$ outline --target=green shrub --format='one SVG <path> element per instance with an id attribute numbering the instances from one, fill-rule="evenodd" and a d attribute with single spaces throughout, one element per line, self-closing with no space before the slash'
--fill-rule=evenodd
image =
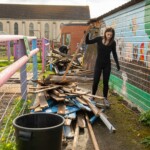
<path id="1" fill-rule="evenodd" d="M 145 138 L 144 138 L 141 143 L 146 145 L 146 147 L 150 147 L 150 136 L 149 136 Z"/>
<path id="2" fill-rule="evenodd" d="M 142 114 L 141 115 L 139 119 L 140 122 L 147 126 L 150 126 L 150 110 Z"/>

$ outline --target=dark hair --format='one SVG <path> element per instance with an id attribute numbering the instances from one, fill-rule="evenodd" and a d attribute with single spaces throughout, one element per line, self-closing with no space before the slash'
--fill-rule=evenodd
<path id="1" fill-rule="evenodd" d="M 112 34 L 112 37 L 109 42 L 108 45 L 110 45 L 114 42 L 115 32 L 113 28 L 111 27 L 108 28 L 107 27 L 104 33 L 104 45 L 106 41 L 106 32 L 112 32 L 113 36 Z"/>

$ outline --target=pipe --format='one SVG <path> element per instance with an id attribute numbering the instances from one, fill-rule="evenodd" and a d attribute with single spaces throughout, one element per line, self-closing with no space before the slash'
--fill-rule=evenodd
<path id="1" fill-rule="evenodd" d="M 0 42 L 3 42 L 6 41 L 4 42 L 9 41 L 16 40 L 23 39 L 23 37 L 28 37 L 26 38 L 30 41 L 34 39 L 36 39 L 36 37 L 34 36 L 31 37 L 22 35 L 0 35 Z"/>
<path id="2" fill-rule="evenodd" d="M 29 56 L 25 55 L 9 66 L 4 70 L 1 72 L 0 73 L 0 88 L 15 72 L 16 74 L 16 71 L 22 67 L 25 63 L 27 63 L 31 56 L 35 55 L 39 50 L 37 47 L 36 49 L 35 49 L 31 51 L 30 52 Z"/>

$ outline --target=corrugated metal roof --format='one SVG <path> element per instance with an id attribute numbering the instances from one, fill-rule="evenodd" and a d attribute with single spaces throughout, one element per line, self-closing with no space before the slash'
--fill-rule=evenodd
<path id="1" fill-rule="evenodd" d="M 88 20 L 90 19 L 90 15 L 89 6 L 67 6 L 45 5 L 29 5 L 11 4 L 0 4 L 0 18 L 4 18 L 21 19 L 53 19 L 70 20 Z"/>

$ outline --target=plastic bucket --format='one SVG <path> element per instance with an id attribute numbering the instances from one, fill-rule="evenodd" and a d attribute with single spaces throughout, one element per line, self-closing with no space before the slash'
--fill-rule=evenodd
<path id="1" fill-rule="evenodd" d="M 61 116 L 56 114 L 42 113 L 33 113 L 31 114 L 26 114 L 18 117 L 14 119 L 13 124 L 15 128 L 16 144 L 16 149 L 19 150 L 61 150 L 62 138 L 62 131 L 64 122 L 64 118 Z"/>

